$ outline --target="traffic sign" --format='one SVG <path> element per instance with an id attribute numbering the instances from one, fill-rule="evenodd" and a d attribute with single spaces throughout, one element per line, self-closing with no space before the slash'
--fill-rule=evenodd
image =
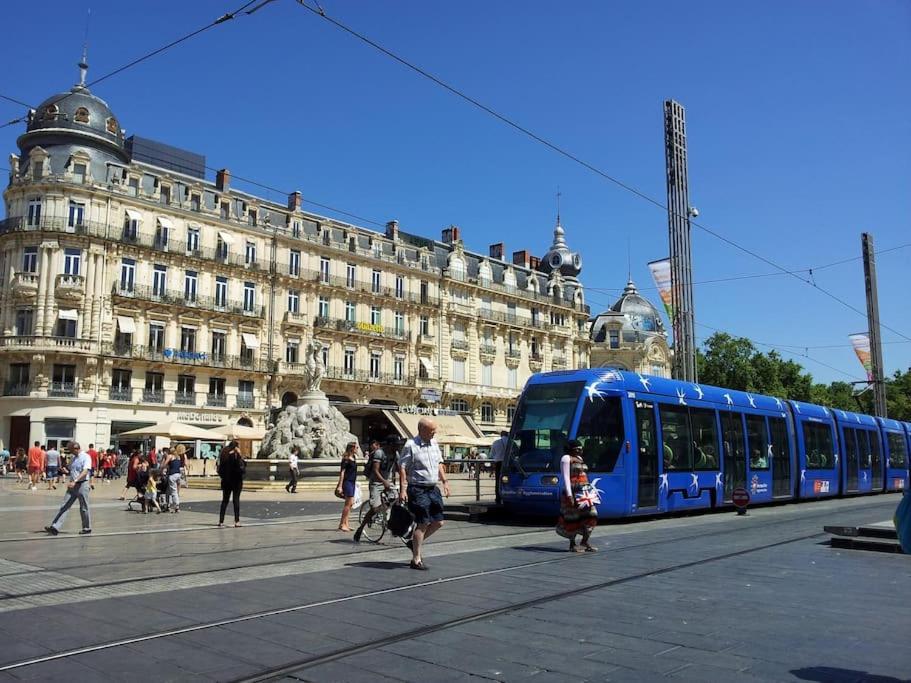
<path id="1" fill-rule="evenodd" d="M 737 487 L 732 494 L 732 501 L 736 508 L 746 508 L 750 501 L 750 495 L 747 489 L 742 487 Z"/>

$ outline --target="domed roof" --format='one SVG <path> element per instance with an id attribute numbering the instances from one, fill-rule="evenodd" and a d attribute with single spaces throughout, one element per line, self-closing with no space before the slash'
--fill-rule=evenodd
<path id="1" fill-rule="evenodd" d="M 630 278 L 622 295 L 609 310 L 615 312 L 622 313 L 628 318 L 623 328 L 645 333 L 665 334 L 664 325 L 658 310 L 651 302 L 639 294 L 634 283 Z"/>
<path id="2" fill-rule="evenodd" d="M 571 251 L 565 240 L 565 232 L 558 218 L 554 232 L 554 240 L 549 250 L 542 258 L 539 267 L 545 273 L 559 272 L 562 276 L 575 279 L 580 274 L 582 267 L 581 254 Z"/>

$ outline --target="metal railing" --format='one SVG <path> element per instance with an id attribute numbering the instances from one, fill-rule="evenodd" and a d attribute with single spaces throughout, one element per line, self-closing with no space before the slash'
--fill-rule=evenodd
<path id="1" fill-rule="evenodd" d="M 11 382 L 5 383 L 3 392 L 5 396 L 28 396 L 31 391 L 31 385 L 27 383 L 26 384 Z"/>
<path id="2" fill-rule="evenodd" d="M 226 394 L 214 394 L 210 393 L 206 395 L 206 405 L 212 407 L 225 407 L 227 404 L 227 398 Z"/>
<path id="3" fill-rule="evenodd" d="M 314 318 L 314 327 L 375 337 L 391 338 L 399 340 L 408 340 L 409 334 L 406 330 L 367 323 L 321 316 Z"/>
<path id="4" fill-rule="evenodd" d="M 236 399 L 236 407 L 250 409 L 254 407 L 255 403 L 255 398 L 253 394 L 247 393 L 238 393 Z"/>
<path id="5" fill-rule="evenodd" d="M 195 392 L 189 391 L 176 391 L 174 402 L 177 405 L 183 405 L 196 406 L 196 396 Z"/>
<path id="6" fill-rule="evenodd" d="M 112 294 L 117 297 L 143 300 L 194 309 L 201 309 L 242 316 L 263 318 L 266 308 L 262 305 L 250 307 L 245 306 L 243 302 L 220 300 L 213 297 L 196 295 L 188 297 L 185 292 L 173 290 L 160 292 L 147 285 L 135 285 L 129 289 L 121 287 L 120 283 L 114 283 Z"/>
<path id="7" fill-rule="evenodd" d="M 133 392 L 132 388 L 114 387 L 113 385 L 109 390 L 109 399 L 113 401 L 126 401 L 128 402 L 133 400 Z"/>
<path id="8" fill-rule="evenodd" d="M 60 382 L 52 381 L 49 386 L 48 395 L 51 397 L 77 397 L 77 384 L 74 382 Z"/>
<path id="9" fill-rule="evenodd" d="M 164 403 L 164 390 L 147 389 L 143 389 L 142 397 L 143 403 Z"/>
<path id="10" fill-rule="evenodd" d="M 60 350 L 64 349 L 91 352 L 96 348 L 95 340 L 72 337 L 31 335 L 17 335 L 6 337 L 0 337 L 0 348 L 23 348 L 36 349 L 43 348 Z"/>
<path id="11" fill-rule="evenodd" d="M 452 339 L 451 344 L 452 349 L 457 350 L 469 350 L 469 342 L 464 339 Z"/>
<path id="12" fill-rule="evenodd" d="M 185 352 L 178 349 L 115 344 L 106 342 L 102 347 L 102 355 L 156 362 L 165 362 L 180 365 L 266 372 L 271 371 L 271 364 L 266 360 L 260 360 L 243 356 L 232 356 L 202 352 Z"/>

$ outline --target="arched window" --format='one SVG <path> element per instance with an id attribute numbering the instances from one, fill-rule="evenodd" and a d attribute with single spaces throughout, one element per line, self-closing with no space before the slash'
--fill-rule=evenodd
<path id="1" fill-rule="evenodd" d="M 51 104 L 45 108 L 43 118 L 46 120 L 56 120 L 58 116 L 59 112 L 57 105 Z"/>
<path id="2" fill-rule="evenodd" d="M 114 117 L 109 117 L 106 121 L 106 130 L 110 133 L 116 135 L 119 133 L 119 125 L 117 121 Z"/>
<path id="3" fill-rule="evenodd" d="M 454 411 L 463 412 L 469 412 L 469 407 L 467 401 L 463 399 L 452 399 L 450 402 L 450 409 Z"/>
<path id="4" fill-rule="evenodd" d="M 516 406 L 517 405 L 513 404 L 508 405 L 506 410 L 507 420 L 511 424 L 515 416 L 516 410 Z"/>
<path id="5" fill-rule="evenodd" d="M 74 121 L 79 123 L 83 123 L 85 124 L 89 123 L 89 112 L 87 108 L 83 107 L 80 107 L 75 110 L 74 115 Z"/>
<path id="6" fill-rule="evenodd" d="M 481 422 L 493 422 L 494 418 L 494 410 L 493 406 L 489 403 L 483 403 L 480 407 L 480 418 Z"/>

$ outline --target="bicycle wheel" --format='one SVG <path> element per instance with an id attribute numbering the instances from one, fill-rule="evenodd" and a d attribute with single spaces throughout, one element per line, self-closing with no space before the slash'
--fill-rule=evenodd
<path id="1" fill-rule="evenodd" d="M 385 534 L 388 510 L 384 509 L 373 516 L 369 523 L 364 526 L 362 534 L 364 538 L 377 544 Z M 365 504 L 362 508 L 359 522 L 362 523 L 367 513 L 362 509 L 365 508 L 370 509 L 369 504 Z"/>

